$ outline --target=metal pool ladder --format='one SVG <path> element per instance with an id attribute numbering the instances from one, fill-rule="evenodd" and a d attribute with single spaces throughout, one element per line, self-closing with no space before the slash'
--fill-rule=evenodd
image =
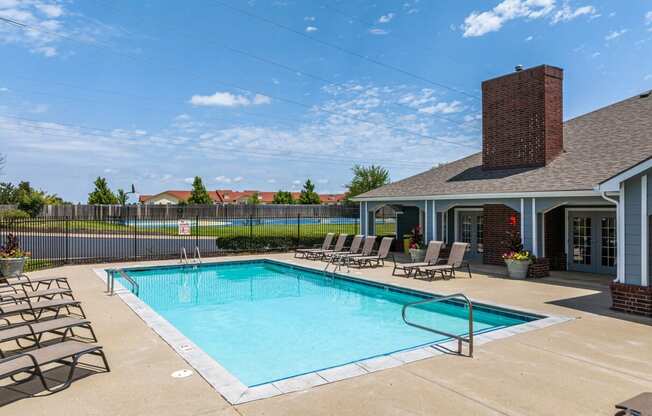
<path id="1" fill-rule="evenodd" d="M 414 302 L 404 305 L 402 309 L 402 318 L 406 324 L 420 329 L 446 336 L 458 340 L 458 354 L 462 356 L 462 343 L 465 342 L 469 344 L 469 351 L 468 356 L 473 358 L 473 304 L 467 296 L 461 293 L 457 293 L 451 295 Z M 468 335 L 466 336 L 452 334 L 436 329 L 424 326 L 408 321 L 406 314 L 409 307 L 417 306 L 432 303 L 445 301 L 452 299 L 456 299 L 464 301 L 468 306 L 468 322 L 469 328 Z"/>
<path id="2" fill-rule="evenodd" d="M 192 263 L 196 263 L 201 264 L 202 260 L 200 250 L 198 246 L 196 246 L 193 255 L 192 261 L 189 260 L 187 254 L 186 248 L 184 247 L 181 248 L 180 260 L 178 262 L 188 264 Z"/>
<path id="3" fill-rule="evenodd" d="M 107 287 L 107 291 L 112 295 L 114 294 L 115 282 L 115 273 L 118 273 L 125 280 L 130 283 L 133 293 L 137 296 L 139 295 L 139 287 L 138 283 L 129 276 L 124 270 L 120 269 L 113 269 L 108 272 Z"/>

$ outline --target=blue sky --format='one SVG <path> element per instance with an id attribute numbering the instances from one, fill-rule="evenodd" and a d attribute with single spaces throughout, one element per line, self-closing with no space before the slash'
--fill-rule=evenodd
<path id="1" fill-rule="evenodd" d="M 172 2 L 112 0 L 0 0 L 0 25 L 0 151 L 8 158 L 0 181 L 27 180 L 70 201 L 85 201 L 94 177 L 105 176 L 113 188 L 127 188 L 133 182 L 140 193 L 189 188 L 189 178 L 200 174 L 209 189 L 295 190 L 307 178 L 312 178 L 320 192 L 339 192 L 350 179 L 350 168 L 354 163 L 386 165 L 395 180 L 480 150 L 480 82 L 511 71 L 517 63 L 527 67 L 545 63 L 565 68 L 564 105 L 567 119 L 652 88 L 652 1 L 534 0 L 475 1 L 377 0 L 324 1 L 258 0 L 195 0 L 180 7 Z"/>

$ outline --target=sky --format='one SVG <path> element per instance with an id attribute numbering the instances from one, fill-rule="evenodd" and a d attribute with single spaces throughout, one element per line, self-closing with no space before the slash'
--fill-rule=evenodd
<path id="1" fill-rule="evenodd" d="M 350 179 L 353 164 L 386 166 L 395 181 L 481 150 L 481 81 L 510 72 L 518 63 L 527 67 L 546 64 L 564 67 L 564 118 L 569 119 L 652 88 L 652 1 L 536 0 L 473 1 L 381 0 L 193 0 L 183 3 L 117 0 L 0 0 L 0 151 L 6 158 L 0 182 L 28 180 L 35 186 L 74 202 L 85 202 L 95 177 L 105 176 L 113 189 L 135 186 L 138 193 L 150 194 L 169 189 L 189 189 L 193 176 L 201 176 L 208 189 L 297 190 L 310 177 L 320 193 L 342 192 Z"/>

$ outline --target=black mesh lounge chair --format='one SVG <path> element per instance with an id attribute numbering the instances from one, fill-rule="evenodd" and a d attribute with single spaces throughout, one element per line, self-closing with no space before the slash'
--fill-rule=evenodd
<path id="1" fill-rule="evenodd" d="M 427 277 L 434 279 L 438 273 L 445 280 L 456 277 L 455 270 L 462 268 L 467 269 L 470 279 L 472 276 L 469 263 L 464 261 L 464 257 L 469 243 L 455 242 L 451 248 L 449 256 L 445 264 L 417 267 L 416 270 L 417 275 Z"/>
<path id="2" fill-rule="evenodd" d="M 355 253 L 349 252 L 340 254 L 335 257 L 335 260 L 344 261 L 356 257 L 364 256 L 368 256 L 372 254 L 374 245 L 376 240 L 376 236 L 364 236 L 364 242 L 361 251 Z"/>
<path id="3" fill-rule="evenodd" d="M 392 237 L 383 237 L 380 244 L 378 251 L 376 255 L 360 256 L 351 256 L 349 259 L 351 264 L 360 267 L 373 267 L 384 266 L 384 260 L 388 257 L 391 246 L 393 239 Z"/>
<path id="4" fill-rule="evenodd" d="M 323 259 L 326 254 L 334 252 L 342 251 L 348 237 L 348 234 L 340 234 L 338 237 L 334 246 L 332 249 L 312 251 L 313 252 L 306 253 L 306 258 L 312 259 L 316 260 Z"/>
<path id="5" fill-rule="evenodd" d="M 43 338 L 46 334 L 50 334 L 61 337 L 61 341 L 73 337 L 80 338 L 78 334 L 75 334 L 74 329 L 83 328 L 89 332 L 91 336 L 82 339 L 97 342 L 96 336 L 91 326 L 90 321 L 73 317 L 62 317 L 60 318 L 52 319 L 33 322 L 10 327 L 5 329 L 0 329 L 0 345 L 13 341 L 15 341 L 19 348 L 26 348 L 40 345 Z M 0 358 L 5 356 L 0 347 Z M 26 341 L 30 345 L 23 345 Z"/>
<path id="6" fill-rule="evenodd" d="M 336 257 L 345 255 L 350 254 L 358 254 L 360 251 L 364 237 L 363 235 L 355 235 L 351 243 L 350 247 L 346 248 L 346 250 L 332 251 L 327 251 L 324 255 L 324 259 L 331 259 Z"/>
<path id="7" fill-rule="evenodd" d="M 24 274 L 6 279 L 6 283 L 13 285 L 19 284 L 29 288 L 34 291 L 38 290 L 43 286 L 48 289 L 53 287 L 65 288 L 70 289 L 70 286 L 66 277 L 56 276 L 52 276 L 30 277 Z"/>
<path id="8" fill-rule="evenodd" d="M 62 299 L 66 298 L 70 299 L 74 299 L 74 297 L 71 289 L 67 288 L 61 288 L 57 287 L 34 291 L 21 285 L 0 285 L 0 302 L 22 300 L 27 299 L 46 300 L 51 300 L 57 297 Z"/>
<path id="9" fill-rule="evenodd" d="M 294 257 L 297 258 L 303 258 L 307 257 L 310 253 L 315 252 L 322 250 L 327 250 L 331 247 L 333 238 L 334 238 L 334 233 L 327 233 L 323 242 L 321 248 L 301 249 L 296 249 Z"/>
<path id="10" fill-rule="evenodd" d="M 6 326 L 13 325 L 9 318 L 20 316 L 23 321 L 37 321 L 43 317 L 46 312 L 54 312 L 53 318 L 59 317 L 61 310 L 64 308 L 69 316 L 74 315 L 70 312 L 70 308 L 74 308 L 80 311 L 76 315 L 82 318 L 86 318 L 80 301 L 72 299 L 58 299 L 33 302 L 27 298 L 13 303 L 0 304 L 0 321 L 4 321 Z"/>
<path id="11" fill-rule="evenodd" d="M 80 358 L 85 355 L 92 355 L 99 356 L 103 363 L 103 370 L 109 373 L 110 369 L 106 357 L 100 345 L 75 341 L 65 341 L 36 349 L 25 351 L 9 357 L 0 359 L 0 379 L 9 378 L 18 383 L 27 381 L 37 377 L 45 389 L 50 392 L 60 391 L 70 386 Z M 64 382 L 56 386 L 48 386 L 43 373 L 45 367 L 54 364 L 67 365 L 70 369 L 67 377 Z M 28 378 L 19 380 L 16 376 L 22 374 L 29 374 Z M 96 368 L 102 367 L 92 366 Z"/>
<path id="12" fill-rule="evenodd" d="M 440 261 L 439 257 L 443 243 L 442 241 L 429 241 L 423 262 L 401 263 L 397 263 L 393 255 L 392 256 L 394 267 L 392 273 L 393 276 L 400 275 L 398 276 L 410 277 L 412 273 L 416 273 L 416 268 L 424 266 L 435 265 Z"/>

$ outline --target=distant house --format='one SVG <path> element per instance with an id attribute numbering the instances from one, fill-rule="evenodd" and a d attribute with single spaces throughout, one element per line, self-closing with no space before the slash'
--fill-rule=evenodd
<path id="1" fill-rule="evenodd" d="M 373 190 L 354 198 L 360 203 L 363 234 L 375 234 L 375 212 L 388 205 L 398 208 L 397 233 L 399 237 L 418 224 L 422 226 L 427 240 L 462 241 L 470 244 L 469 258 L 482 263 L 501 265 L 508 232 L 519 232 L 526 249 L 548 262 L 552 269 L 611 274 L 617 278 L 611 286 L 615 308 L 652 315 L 650 276 L 652 251 L 650 243 L 652 203 L 652 95 L 644 93 L 564 122 L 562 110 L 563 69 L 543 65 L 482 82 L 483 143 L 481 152 Z"/>
<path id="2" fill-rule="evenodd" d="M 226 189 L 222 189 L 208 192 L 210 197 L 214 203 L 231 204 L 244 204 L 248 203 L 253 195 L 258 194 L 259 204 L 272 204 L 276 192 L 271 192 L 251 190 L 237 191 Z M 169 190 L 153 195 L 140 195 L 139 202 L 143 204 L 177 204 L 181 201 L 187 201 L 191 194 L 191 191 L 175 190 Z M 345 198 L 345 194 L 319 194 L 320 199 L 322 204 L 329 205 L 333 205 L 340 204 Z M 300 192 L 293 192 L 292 195 L 295 200 L 299 199 Z"/>

